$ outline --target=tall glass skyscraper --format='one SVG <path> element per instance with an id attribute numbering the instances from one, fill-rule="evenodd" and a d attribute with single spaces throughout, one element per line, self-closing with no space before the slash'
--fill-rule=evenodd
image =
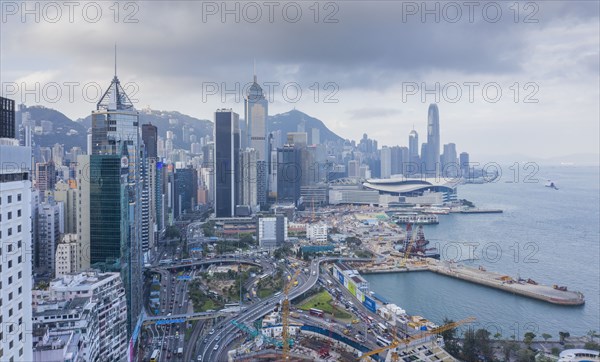
<path id="1" fill-rule="evenodd" d="M 418 135 L 417 131 L 413 129 L 409 134 L 408 160 L 410 163 L 410 165 L 407 165 L 406 170 L 408 174 L 413 174 L 419 172 L 420 168 L 419 148 L 419 144 Z"/>
<path id="2" fill-rule="evenodd" d="M 257 195 L 257 202 L 261 205 L 267 204 L 268 176 L 267 162 L 269 155 L 267 136 L 268 131 L 267 128 L 268 103 L 260 86 L 257 82 L 257 78 L 254 74 L 254 79 L 245 100 L 245 117 L 247 124 L 246 130 L 247 138 L 247 147 L 255 149 L 257 153 L 257 162 L 256 166 L 257 172 L 256 185 Z"/>
<path id="3" fill-rule="evenodd" d="M 230 109 L 220 109 L 215 112 L 214 135 L 215 160 L 214 177 L 215 192 L 214 197 L 215 212 L 217 217 L 231 217 L 235 216 L 235 207 L 238 203 L 239 197 L 237 190 L 237 184 L 240 172 L 239 167 L 240 137 L 239 115 Z"/>
<path id="4" fill-rule="evenodd" d="M 90 158 L 90 247 L 91 263 L 106 270 L 118 270 L 125 286 L 128 305 L 128 332 L 132 335 L 141 315 L 143 294 L 141 228 L 142 220 L 142 189 L 141 166 L 143 155 L 140 139 L 139 114 L 121 86 L 116 74 L 111 83 L 98 103 L 96 111 L 92 112 L 92 154 Z M 106 228 L 109 221 L 117 229 L 110 233 Z"/>
<path id="5" fill-rule="evenodd" d="M 431 104 L 428 111 L 427 144 L 427 157 L 425 163 L 426 168 L 425 172 L 427 175 L 436 176 L 440 174 L 440 135 L 439 112 L 437 104 Z"/>

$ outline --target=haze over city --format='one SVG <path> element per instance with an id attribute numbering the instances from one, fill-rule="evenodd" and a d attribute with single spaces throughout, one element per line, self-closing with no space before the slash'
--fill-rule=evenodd
<path id="1" fill-rule="evenodd" d="M 358 140 L 365 131 L 383 145 L 402 145 L 413 126 L 420 133 L 425 133 L 427 104 L 440 103 L 443 142 L 456 142 L 475 155 L 550 158 L 569 154 L 598 154 L 599 114 L 597 81 L 599 32 L 598 3 L 594 1 L 538 2 L 530 7 L 511 8 L 507 2 L 495 7 L 437 4 L 426 8 L 419 3 L 367 2 L 355 1 L 321 5 L 317 13 L 310 3 L 247 6 L 239 3 L 226 8 L 219 2 L 142 2 L 111 9 L 109 3 L 100 3 L 101 14 L 97 16 L 96 7 L 73 6 L 71 16 L 67 9 L 40 8 L 35 22 L 35 11 L 27 15 L 4 4 L 1 65 L 3 93 L 14 93 L 18 103 L 35 104 L 35 97 L 23 91 L 39 84 L 42 104 L 60 110 L 72 119 L 84 117 L 94 108 L 95 87 L 88 87 L 89 97 L 82 96 L 83 86 L 92 82 L 103 89 L 113 73 L 113 45 L 117 43 L 121 79 L 136 100 L 136 108 L 175 110 L 202 119 L 210 119 L 215 108 L 228 107 L 241 111 L 243 87 L 252 81 L 254 59 L 259 83 L 275 82 L 270 114 L 287 112 L 294 107 L 321 120 L 343 138 Z M 53 82 L 59 83 L 62 96 L 57 99 L 55 89 L 43 87 Z M 73 89 L 74 100 L 69 102 L 67 82 L 77 82 Z M 239 86 L 238 96 L 224 94 Z M 503 94 L 496 98 L 498 88 Z"/>
<path id="2" fill-rule="evenodd" d="M 270 361 L 303 362 L 600 362 L 600 1 L 194 1 L 0 1 L 0 362 L 225 362 Z"/>

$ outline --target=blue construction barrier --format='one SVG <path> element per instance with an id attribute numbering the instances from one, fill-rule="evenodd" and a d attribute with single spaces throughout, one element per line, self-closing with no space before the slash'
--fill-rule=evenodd
<path id="1" fill-rule="evenodd" d="M 304 331 L 308 331 L 320 334 L 326 337 L 330 337 L 337 341 L 344 343 L 363 353 L 371 351 L 369 348 L 355 341 L 337 333 L 317 326 L 309 325 L 304 324 L 300 329 Z M 377 361 L 384 361 L 384 359 L 377 355 L 370 356 Z"/>

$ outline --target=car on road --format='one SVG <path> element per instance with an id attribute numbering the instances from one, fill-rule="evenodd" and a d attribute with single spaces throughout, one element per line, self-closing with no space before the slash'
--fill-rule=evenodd
<path id="1" fill-rule="evenodd" d="M 196 360 L 198 361 L 202 361 L 202 355 L 200 354 L 198 355 Z"/>
<path id="2" fill-rule="evenodd" d="M 215 330 L 213 329 L 211 329 L 209 333 L 211 335 L 215 333 Z"/>
<path id="3" fill-rule="evenodd" d="M 213 349 L 214 350 L 218 350 L 219 346 L 220 345 L 216 344 Z"/>

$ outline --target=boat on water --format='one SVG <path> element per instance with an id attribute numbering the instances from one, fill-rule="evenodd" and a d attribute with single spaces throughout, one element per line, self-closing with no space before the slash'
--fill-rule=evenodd
<path id="1" fill-rule="evenodd" d="M 558 189 L 554 182 L 550 180 L 547 180 L 546 184 L 543 186 L 547 187 L 557 190 L 558 190 Z"/>

